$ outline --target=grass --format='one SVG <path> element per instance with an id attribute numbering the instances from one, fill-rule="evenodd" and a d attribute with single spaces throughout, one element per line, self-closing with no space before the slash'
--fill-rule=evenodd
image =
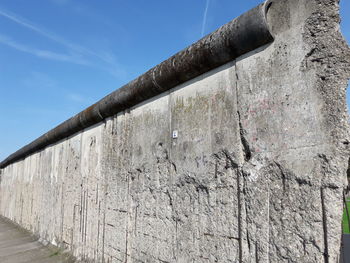
<path id="1" fill-rule="evenodd" d="M 48 257 L 53 257 L 59 255 L 59 252 L 61 251 L 57 250 L 57 251 L 53 253 Z"/>
<path id="2" fill-rule="evenodd" d="M 343 220 L 343 233 L 346 234 L 350 234 L 349 223 L 350 220 L 347 215 L 346 210 L 344 207 Z M 348 199 L 346 203 L 347 204 L 349 215 L 350 213 L 350 200 Z"/>

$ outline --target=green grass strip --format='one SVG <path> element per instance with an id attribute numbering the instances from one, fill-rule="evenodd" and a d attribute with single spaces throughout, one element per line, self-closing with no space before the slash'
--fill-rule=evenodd
<path id="1" fill-rule="evenodd" d="M 343 220 L 343 233 L 346 234 L 350 234 L 349 223 L 350 219 L 349 219 L 345 208 L 344 207 Z M 350 203 L 349 201 L 345 202 L 347 203 L 348 211 L 350 215 Z"/>

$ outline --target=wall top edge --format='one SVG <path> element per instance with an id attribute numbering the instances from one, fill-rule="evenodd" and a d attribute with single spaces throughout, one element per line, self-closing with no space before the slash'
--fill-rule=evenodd
<path id="1" fill-rule="evenodd" d="M 56 127 L 14 153 L 0 163 L 0 169 L 4 168 L 10 164 L 19 160 L 50 145 L 70 136 L 103 120 L 162 93 L 211 70 L 229 62 L 244 54 L 256 49 L 273 41 L 273 37 L 270 31 L 266 17 L 271 1 L 269 0 L 245 13 L 221 27 L 212 33 L 208 35 L 159 64 L 140 76 L 105 97 L 99 101 Z"/>

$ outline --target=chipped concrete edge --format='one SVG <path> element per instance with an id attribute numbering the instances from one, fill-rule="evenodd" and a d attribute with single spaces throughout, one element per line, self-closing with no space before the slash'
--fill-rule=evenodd
<path id="1" fill-rule="evenodd" d="M 340 0 L 325 0 L 320 2 L 306 22 L 304 29 L 303 37 L 306 44 L 309 45 L 309 51 L 304 61 L 304 68 L 308 70 L 314 70 L 316 77 L 316 85 L 323 102 L 322 109 L 324 113 L 324 118 L 323 123 L 324 127 L 330 127 L 328 136 L 332 139 L 334 156 L 338 164 L 342 164 L 342 168 L 347 171 L 348 181 L 350 177 L 350 122 L 348 109 L 346 101 L 346 92 L 350 78 L 350 48 L 340 30 Z M 348 185 L 350 182 L 344 181 L 344 185 Z"/>

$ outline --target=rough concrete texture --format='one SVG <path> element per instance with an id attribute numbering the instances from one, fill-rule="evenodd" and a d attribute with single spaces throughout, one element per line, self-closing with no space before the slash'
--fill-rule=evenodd
<path id="1" fill-rule="evenodd" d="M 7 220 L 1 217 L 0 218 L 0 262 L 5 263 L 33 263 L 31 262 L 40 263 L 71 263 L 76 262 L 74 258 L 67 253 L 58 248 L 51 245 L 44 245 L 38 241 L 38 239 L 33 236 L 27 231 Z"/>
<path id="2" fill-rule="evenodd" d="M 1 170 L 0 199 L 0 213 L 44 239 L 69 250 L 80 260 L 87 262 L 338 262 L 340 254 L 342 199 L 349 163 L 349 129 L 346 108 L 345 91 L 350 74 L 350 51 L 339 31 L 338 0 L 277 0 L 272 2 L 267 17 L 275 38 L 274 42 L 134 107 L 28 157 Z M 172 138 L 172 131 L 178 131 L 178 138 Z"/>

